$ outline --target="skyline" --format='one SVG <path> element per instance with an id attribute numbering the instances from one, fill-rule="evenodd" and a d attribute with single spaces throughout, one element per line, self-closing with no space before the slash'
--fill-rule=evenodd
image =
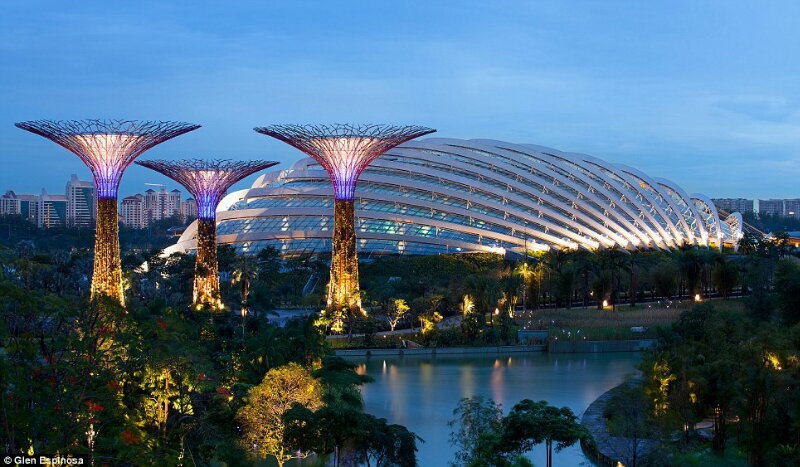
<path id="1" fill-rule="evenodd" d="M 224 6 L 205 1 L 190 10 L 150 1 L 132 6 L 91 2 L 68 6 L 52 2 L 8 1 L 0 25 L 0 57 L 7 70 L 0 78 L 0 156 L 6 169 L 0 175 L 0 186 L 26 194 L 61 185 L 71 172 L 89 180 L 89 172 L 69 153 L 12 127 L 14 122 L 31 119 L 129 118 L 188 121 L 204 127 L 152 150 L 143 159 L 196 157 L 261 158 L 281 161 L 276 170 L 286 169 L 304 155 L 293 149 L 258 137 L 252 127 L 280 123 L 370 122 L 396 124 L 417 123 L 439 129 L 437 137 L 481 138 L 542 145 L 626 164 L 710 197 L 800 198 L 795 182 L 800 174 L 800 65 L 790 59 L 800 48 L 793 22 L 800 6 L 786 1 L 754 6 L 743 2 L 637 4 L 597 2 L 517 4 L 513 2 L 408 3 L 394 8 L 359 1 L 344 6 L 303 2 L 269 5 L 248 2 Z M 144 183 L 165 183 L 166 178 L 133 166 L 122 180 L 121 195 L 140 192 Z M 255 175 L 230 190 L 248 188 Z"/>

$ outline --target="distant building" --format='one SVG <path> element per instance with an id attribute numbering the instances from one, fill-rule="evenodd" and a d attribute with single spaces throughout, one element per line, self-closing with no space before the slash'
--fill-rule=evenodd
<path id="1" fill-rule="evenodd" d="M 90 226 L 94 221 L 96 217 L 96 191 L 93 182 L 79 180 L 76 174 L 72 174 L 70 179 L 66 185 L 67 213 L 66 219 L 69 226 Z"/>
<path id="2" fill-rule="evenodd" d="M 759 214 L 764 215 L 772 215 L 783 216 L 784 210 L 784 199 L 770 199 L 766 200 L 760 199 L 758 201 L 759 210 Z"/>
<path id="3" fill-rule="evenodd" d="M 40 227 L 47 228 L 57 226 L 65 226 L 67 217 L 67 198 L 63 195 L 50 195 L 43 189 L 40 195 L 17 194 L 11 190 L 7 191 L 0 199 L 0 215 L 18 215 Z"/>
<path id="4" fill-rule="evenodd" d="M 176 215 L 181 216 L 181 193 L 179 189 L 175 189 L 170 192 L 164 195 L 164 213 L 163 218 L 167 218 L 172 217 Z"/>
<path id="5" fill-rule="evenodd" d="M 41 227 L 48 228 L 67 225 L 67 199 L 65 195 L 49 195 L 46 190 L 42 189 L 42 193 L 35 202 L 35 212 L 36 226 Z"/>
<path id="6" fill-rule="evenodd" d="M 151 222 L 169 218 L 177 215 L 181 216 L 182 212 L 181 191 L 176 189 L 168 193 L 162 184 L 160 191 L 149 189 L 144 193 L 144 216 L 146 225 Z"/>
<path id="7" fill-rule="evenodd" d="M 787 217 L 796 218 L 800 218 L 800 199 L 785 199 L 784 202 L 784 207 L 785 213 L 783 214 Z"/>
<path id="8" fill-rule="evenodd" d="M 122 224 L 128 227 L 139 229 L 143 228 L 147 225 L 144 213 L 144 197 L 140 194 L 123 198 L 121 202 L 120 217 Z"/>
<path id="9" fill-rule="evenodd" d="M 162 186 L 159 191 L 148 189 L 145 193 L 127 197 L 122 200 L 120 207 L 120 222 L 129 227 L 136 228 L 145 228 L 152 222 L 177 216 L 181 218 L 184 222 L 197 216 L 194 199 L 190 198 L 185 201 L 181 201 L 181 191 L 176 189 L 169 192 Z"/>
<path id="10" fill-rule="evenodd" d="M 197 214 L 196 201 L 192 198 L 187 198 L 181 205 L 181 216 L 185 223 L 189 219 L 197 218 Z"/>
<path id="11" fill-rule="evenodd" d="M 759 200 L 759 213 L 764 214 L 794 218 L 800 218 L 800 199 L 769 199 L 767 200 Z"/>
<path id="12" fill-rule="evenodd" d="M 754 212 L 754 202 L 752 199 L 736 198 L 716 198 L 711 200 L 717 208 L 730 213 L 737 212 L 743 213 L 748 212 Z"/>
<path id="13" fill-rule="evenodd" d="M 16 195 L 14 191 L 8 190 L 0 199 L 0 215 L 4 216 L 9 215 L 21 215 L 20 198 Z"/>

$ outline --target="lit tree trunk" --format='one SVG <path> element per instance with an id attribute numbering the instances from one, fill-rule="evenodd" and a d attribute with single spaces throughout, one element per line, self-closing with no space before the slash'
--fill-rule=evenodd
<path id="1" fill-rule="evenodd" d="M 548 438 L 546 441 L 547 456 L 546 457 L 546 466 L 548 467 L 552 467 L 552 440 Z"/>
<path id="2" fill-rule="evenodd" d="M 345 308 L 353 310 L 361 310 L 358 275 L 358 262 L 356 248 L 354 200 L 335 200 L 335 201 L 333 242 L 328 299 L 328 308 L 338 310 Z"/>
<path id="3" fill-rule="evenodd" d="M 215 310 L 222 309 L 222 304 L 220 299 L 217 254 L 215 219 L 199 219 L 197 221 L 197 249 L 193 297 L 193 304 L 197 307 L 208 307 Z"/>
<path id="4" fill-rule="evenodd" d="M 102 296 L 107 296 L 124 306 L 124 298 L 122 286 L 122 276 L 120 255 L 118 219 L 116 198 L 98 198 L 97 203 L 97 221 L 93 273 L 90 296 L 93 301 Z"/>

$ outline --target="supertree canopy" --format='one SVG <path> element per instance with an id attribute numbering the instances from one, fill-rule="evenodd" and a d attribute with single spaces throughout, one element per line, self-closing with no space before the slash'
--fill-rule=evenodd
<path id="1" fill-rule="evenodd" d="M 328 308 L 339 310 L 344 308 L 361 309 L 356 248 L 354 205 L 355 188 L 360 174 L 373 160 L 388 150 L 409 140 L 431 133 L 436 130 L 419 126 L 359 125 L 333 124 L 329 125 L 277 125 L 255 128 L 257 132 L 276 138 L 297 148 L 317 160 L 330 176 L 334 193 L 334 224 L 331 274 L 328 292 Z"/>
<path id="2" fill-rule="evenodd" d="M 216 208 L 228 188 L 240 180 L 256 172 L 276 165 L 279 162 L 267 161 L 243 161 L 190 159 L 177 161 L 153 160 L 135 162 L 140 165 L 162 173 L 183 185 L 195 199 L 197 207 L 197 251 L 193 295 L 193 305 L 199 309 L 206 308 L 219 311 L 223 306 L 220 297 L 216 237 Z"/>
<path id="3" fill-rule="evenodd" d="M 117 194 L 122 172 L 142 153 L 160 143 L 200 127 L 199 125 L 177 122 L 160 122 L 125 120 L 89 120 L 55 121 L 41 120 L 16 123 L 17 127 L 48 138 L 77 155 L 89 168 L 95 181 L 98 199 L 95 250 L 91 291 L 92 300 L 102 296 L 108 296 L 124 305 L 119 245 L 117 203 Z"/>

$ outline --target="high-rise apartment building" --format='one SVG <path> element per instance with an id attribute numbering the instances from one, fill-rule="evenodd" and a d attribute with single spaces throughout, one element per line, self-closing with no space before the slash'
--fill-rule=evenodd
<path id="1" fill-rule="evenodd" d="M 773 199 L 763 200 L 759 199 L 759 213 L 762 214 L 796 218 L 800 218 L 800 199 Z"/>
<path id="2" fill-rule="evenodd" d="M 34 195 L 16 194 L 13 190 L 8 190 L 0 199 L 0 215 L 18 215 L 32 222 L 36 223 L 36 213 L 38 196 Z"/>
<path id="3" fill-rule="evenodd" d="M 57 226 L 67 226 L 67 199 L 65 195 L 49 195 L 46 190 L 42 189 L 42 193 L 35 202 L 35 209 L 36 223 L 38 227 L 50 228 Z"/>
<path id="4" fill-rule="evenodd" d="M 759 210 L 759 214 L 764 215 L 772 215 L 783 216 L 784 208 L 784 204 L 783 199 L 771 199 L 765 200 L 760 198 L 758 201 Z"/>
<path id="5" fill-rule="evenodd" d="M 96 190 L 93 182 L 79 180 L 76 174 L 72 174 L 70 179 L 66 185 L 67 213 L 67 225 L 72 226 L 90 226 L 96 217 Z"/>
<path id="6" fill-rule="evenodd" d="M 144 197 L 140 194 L 136 194 L 138 195 L 125 197 L 121 202 L 120 219 L 124 226 L 138 229 L 143 228 L 147 225 L 144 213 Z"/>
<path id="7" fill-rule="evenodd" d="M 43 189 L 40 195 L 19 195 L 11 190 L 7 191 L 0 199 L 0 215 L 18 215 L 40 227 L 50 228 L 56 226 L 65 226 L 67 219 L 67 198 L 63 195 L 50 195 Z"/>
<path id="8" fill-rule="evenodd" d="M 785 199 L 784 202 L 784 216 L 794 218 L 800 218 L 800 199 Z"/>
<path id="9" fill-rule="evenodd" d="M 6 216 L 7 215 L 21 215 L 20 203 L 20 199 L 13 191 L 9 190 L 0 198 L 0 215 Z"/>
<path id="10" fill-rule="evenodd" d="M 754 211 L 754 202 L 752 199 L 738 198 L 716 198 L 711 200 L 716 207 L 729 213 L 738 212 L 742 213 Z"/>
<path id="11" fill-rule="evenodd" d="M 181 191 L 176 189 L 168 193 L 165 187 L 161 186 L 160 192 L 149 188 L 144 195 L 144 214 L 146 223 L 168 218 L 177 215 L 181 216 Z"/>
<path id="12" fill-rule="evenodd" d="M 193 198 L 188 198 L 183 202 L 181 204 L 181 216 L 184 221 L 185 222 L 196 217 L 197 217 L 197 212 L 196 203 Z"/>

